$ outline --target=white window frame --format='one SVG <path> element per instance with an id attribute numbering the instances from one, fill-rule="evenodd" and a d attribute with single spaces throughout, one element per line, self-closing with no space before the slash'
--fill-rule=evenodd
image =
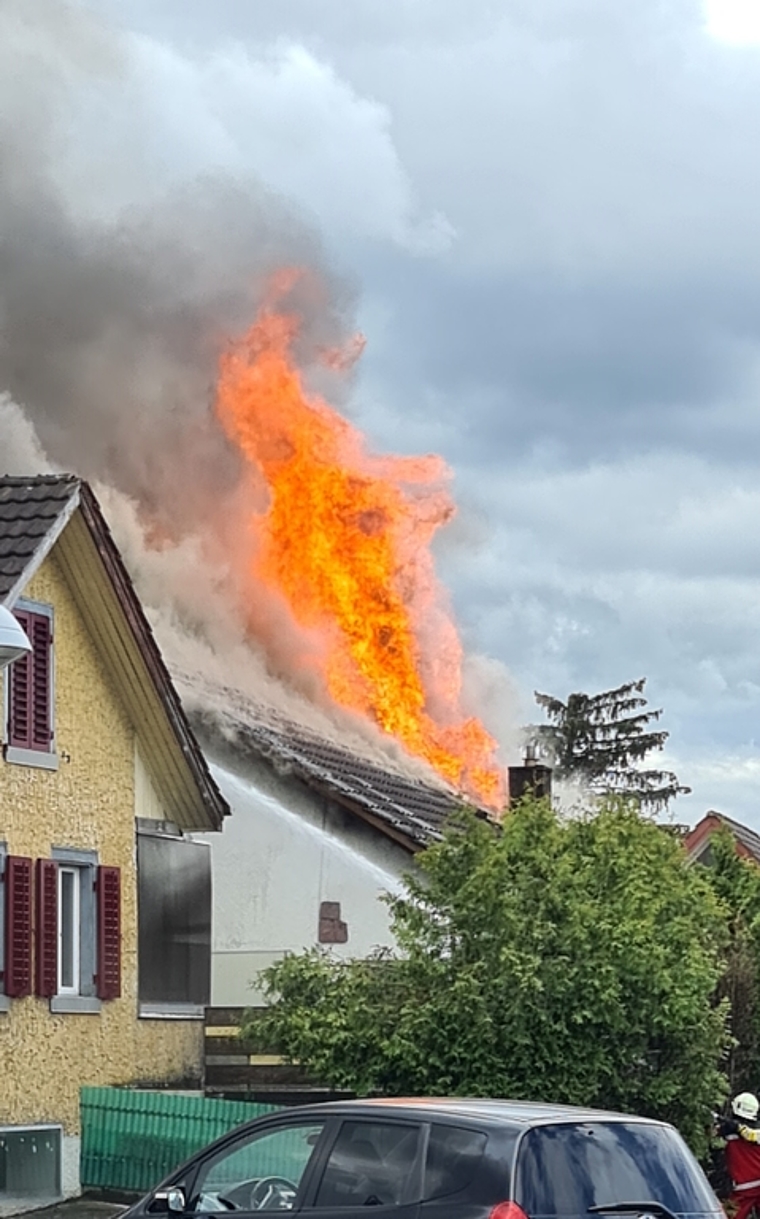
<path id="1" fill-rule="evenodd" d="M 80 995 L 81 985 L 81 890 L 83 875 L 81 868 L 68 864 L 59 864 L 58 871 L 57 915 L 58 961 L 57 994 L 62 995 Z M 71 941 L 67 948 L 70 952 L 73 982 L 67 986 L 63 980 L 64 946 L 64 877 L 72 877 L 72 902 L 70 936 Z"/>
<path id="2" fill-rule="evenodd" d="M 19 597 L 12 608 L 46 617 L 50 620 L 49 695 L 49 713 L 51 737 L 48 751 L 16 747 L 9 744 L 10 690 L 11 682 L 7 678 L 3 682 L 3 724 L 4 756 L 6 761 L 10 763 L 57 771 L 59 767 L 59 758 L 56 745 L 56 722 L 55 713 L 56 699 L 55 676 L 55 627 L 54 608 L 51 604 L 37 602 Z"/>
<path id="3" fill-rule="evenodd" d="M 97 958 L 97 905 L 94 892 L 98 855 L 96 851 L 53 846 L 50 857 L 58 863 L 56 910 L 57 916 L 57 994 L 50 999 L 50 1009 L 52 1013 L 97 1015 L 101 1011 L 102 1001 L 96 996 L 95 973 Z M 63 988 L 61 984 L 62 944 L 61 894 L 61 871 L 77 873 L 74 969 L 75 986 Z"/>

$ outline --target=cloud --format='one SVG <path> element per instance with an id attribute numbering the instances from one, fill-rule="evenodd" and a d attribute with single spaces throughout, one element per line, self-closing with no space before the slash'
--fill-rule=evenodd
<path id="1" fill-rule="evenodd" d="M 648 676 L 651 703 L 664 708 L 677 774 L 696 790 L 687 815 L 699 817 L 700 803 L 708 800 L 729 812 L 757 817 L 750 768 L 738 768 L 720 804 L 716 776 L 726 773 L 723 756 L 756 757 L 760 708 L 760 566 L 757 541 L 758 481 L 751 470 L 740 477 L 731 465 L 702 459 L 653 457 L 550 471 L 537 462 L 504 479 L 480 472 L 478 493 L 471 470 L 466 508 L 481 525 L 470 530 L 468 545 L 442 553 L 443 567 L 468 630 L 488 652 L 506 657 L 523 692 L 537 688 L 564 696 L 572 690 L 598 691 L 637 676 Z M 501 523 L 496 540 L 486 527 L 488 521 Z M 680 801 L 676 815 L 686 815 Z"/>
<path id="2" fill-rule="evenodd" d="M 295 41 L 279 38 L 246 46 L 229 39 L 189 53 L 147 34 L 124 33 L 124 44 L 129 50 L 128 76 L 90 95 L 79 113 L 80 149 L 87 147 L 86 159 L 81 152 L 63 170 L 70 189 L 87 205 L 81 178 L 101 181 L 103 160 L 114 160 L 114 180 L 104 199 L 116 208 L 135 195 L 135 179 L 119 168 L 127 141 L 131 172 L 139 165 L 138 179 L 150 198 L 170 184 L 213 171 L 235 179 L 255 177 L 310 222 L 319 226 L 327 242 L 364 241 L 391 243 L 420 256 L 447 250 L 454 237 L 453 229 L 441 212 L 423 213 L 395 145 L 389 107 L 355 89 L 329 62 Z M 134 140 L 134 114 L 141 115 L 141 142 Z M 122 136 L 114 158 L 113 138 L 115 128 Z"/>

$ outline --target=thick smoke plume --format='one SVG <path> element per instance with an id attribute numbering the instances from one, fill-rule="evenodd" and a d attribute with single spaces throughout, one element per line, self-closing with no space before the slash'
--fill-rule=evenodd
<path id="1" fill-rule="evenodd" d="M 207 508 L 236 487 L 237 462 L 210 413 L 209 394 L 220 344 L 251 321 L 263 281 L 273 268 L 289 261 L 317 267 L 326 291 L 316 303 L 300 293 L 307 342 L 334 342 L 343 332 L 344 292 L 323 265 L 315 237 L 257 182 L 208 179 L 177 188 L 144 212 L 134 199 L 118 218 L 97 222 L 90 200 L 79 198 L 67 175 L 67 134 L 90 90 L 102 85 L 113 88 L 131 71 L 129 38 L 101 28 L 83 9 L 52 1 L 4 0 L 0 7 L 0 384 L 31 416 L 41 443 L 55 463 L 109 483 L 137 501 L 155 526 L 188 532 L 207 517 Z"/>
<path id="2" fill-rule="evenodd" d="M 118 95 L 135 73 L 138 42 L 103 25 L 83 7 L 57 0 L 0 0 L 0 472 L 33 473 L 48 469 L 72 470 L 93 482 L 171 662 L 220 681 L 235 680 L 263 699 L 326 728 L 321 712 L 307 705 L 317 692 L 304 688 L 296 705 L 246 638 L 233 558 L 255 490 L 213 416 L 212 391 L 221 347 L 250 324 L 272 270 L 285 264 L 306 267 L 288 304 L 302 316 L 299 363 L 307 372 L 323 349 L 341 347 L 351 332 L 352 292 L 325 265 L 318 239 L 285 204 L 254 180 L 209 175 L 158 193 L 144 191 L 140 147 L 150 136 L 150 115 L 139 111 L 126 135 L 123 114 L 115 137 L 120 183 L 136 183 L 115 209 L 109 182 L 115 164 L 91 165 L 78 177 L 91 101 Z M 321 365 L 319 389 L 339 396 L 339 378 Z M 279 621 L 280 642 L 289 628 Z"/>

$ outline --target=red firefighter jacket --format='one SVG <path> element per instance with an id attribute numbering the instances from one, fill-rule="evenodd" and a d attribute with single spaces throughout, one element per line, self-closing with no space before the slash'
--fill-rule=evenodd
<path id="1" fill-rule="evenodd" d="M 738 1132 L 728 1135 L 726 1142 L 726 1163 L 736 1191 L 756 1189 L 760 1192 L 760 1131 L 741 1124 Z"/>

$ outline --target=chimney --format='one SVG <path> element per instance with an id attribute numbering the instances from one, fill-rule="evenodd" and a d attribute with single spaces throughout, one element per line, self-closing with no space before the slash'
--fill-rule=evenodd
<path id="1" fill-rule="evenodd" d="M 551 798 L 552 776 L 552 771 L 550 767 L 540 763 L 536 742 L 529 742 L 526 746 L 523 766 L 510 766 L 508 770 L 509 792 L 509 800 L 510 804 L 517 802 L 525 795 L 530 794 L 537 798 Z"/>

